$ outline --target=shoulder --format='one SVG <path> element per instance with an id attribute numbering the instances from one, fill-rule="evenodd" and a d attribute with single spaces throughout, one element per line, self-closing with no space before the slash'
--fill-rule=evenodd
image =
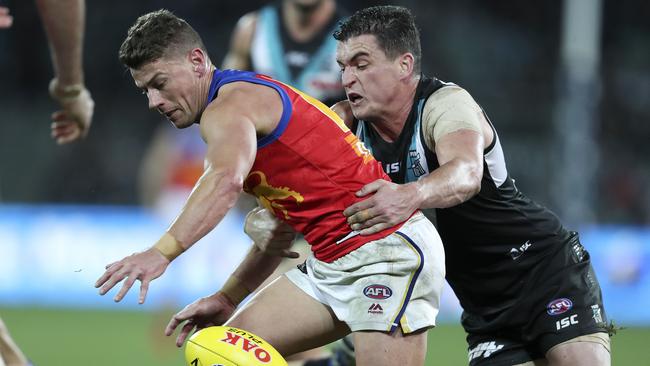
<path id="1" fill-rule="evenodd" d="M 431 94 L 427 100 L 424 107 L 425 114 L 436 111 L 442 113 L 450 109 L 460 107 L 470 108 L 480 110 L 480 108 L 468 91 L 457 85 L 453 84 L 442 87 Z"/>
<path id="2" fill-rule="evenodd" d="M 247 107 L 246 110 L 255 109 L 250 107 L 258 103 L 275 95 L 277 95 L 277 92 L 271 88 L 266 86 L 243 80 L 238 80 L 226 83 L 220 87 L 216 98 L 209 104 L 207 109 L 211 107 L 214 108 L 229 108 L 234 106 L 241 107 Z"/>
<path id="3" fill-rule="evenodd" d="M 348 100 L 345 100 L 337 102 L 331 108 L 344 122 L 348 128 L 352 128 L 354 121 L 354 116 L 350 106 Z"/>
<path id="4" fill-rule="evenodd" d="M 224 85 L 220 88 L 217 96 L 207 107 L 201 119 L 201 124 L 206 118 L 219 120 L 228 119 L 249 120 L 255 125 L 257 130 L 261 132 L 271 131 L 280 119 L 284 108 L 279 92 L 273 88 L 268 86 L 245 81 L 235 81 Z"/>
<path id="5" fill-rule="evenodd" d="M 434 147 L 437 141 L 444 136 L 453 132 L 460 130 L 469 130 L 483 135 L 484 128 L 483 123 L 483 115 L 481 107 L 477 104 L 471 95 L 465 89 L 453 84 L 442 87 L 432 94 L 426 101 L 422 115 L 423 132 L 425 133 L 425 141 L 430 148 Z"/>

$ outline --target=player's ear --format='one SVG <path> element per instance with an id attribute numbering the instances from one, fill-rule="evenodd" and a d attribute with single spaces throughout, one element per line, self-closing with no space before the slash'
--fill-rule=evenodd
<path id="1" fill-rule="evenodd" d="M 398 64 L 400 71 L 401 75 L 406 77 L 406 76 L 410 77 L 413 73 L 415 60 L 413 55 L 409 52 L 407 52 L 398 57 Z"/>
<path id="2" fill-rule="evenodd" d="M 189 56 L 189 60 L 192 64 L 193 70 L 199 77 L 203 77 L 209 70 L 209 63 L 207 55 L 201 48 L 195 48 L 190 51 Z"/>

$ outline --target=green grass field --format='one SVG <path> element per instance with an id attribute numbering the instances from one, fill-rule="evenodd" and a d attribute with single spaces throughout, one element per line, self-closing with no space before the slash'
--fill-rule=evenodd
<path id="1" fill-rule="evenodd" d="M 14 338 L 37 366 L 75 366 L 79 365 L 110 366 L 120 365 L 127 366 L 167 366 L 184 364 L 182 351 L 175 347 L 172 338 L 163 337 L 162 332 L 172 312 L 140 312 L 34 309 L 0 308 L 0 315 L 8 326 Z M 466 350 L 464 340 L 464 333 L 460 326 L 442 325 L 429 332 L 429 349 L 427 365 L 466 365 Z M 650 351 L 645 343 L 650 339 L 650 328 L 627 328 L 613 338 L 613 365 L 628 366 L 650 366 Z"/>

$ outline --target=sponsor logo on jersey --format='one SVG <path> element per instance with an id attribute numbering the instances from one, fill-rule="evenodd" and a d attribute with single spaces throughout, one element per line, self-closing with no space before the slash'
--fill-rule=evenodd
<path id="1" fill-rule="evenodd" d="M 400 162 L 396 162 L 392 163 L 388 163 L 384 164 L 384 169 L 387 174 L 396 173 L 400 171 Z"/>
<path id="2" fill-rule="evenodd" d="M 421 161 L 420 154 L 415 150 L 410 150 L 409 152 L 409 156 L 412 162 L 411 167 L 410 167 L 416 177 L 419 177 L 425 174 L 426 172 L 421 163 Z"/>
<path id="3" fill-rule="evenodd" d="M 389 287 L 382 285 L 377 284 L 373 284 L 368 286 L 364 288 L 363 292 L 366 297 L 373 299 L 378 299 L 380 300 L 387 299 L 392 296 L 392 291 Z"/>
<path id="4" fill-rule="evenodd" d="M 518 248 L 512 248 L 509 253 L 512 259 L 516 260 L 523 255 L 526 250 L 532 245 L 529 240 L 522 245 Z"/>
<path id="5" fill-rule="evenodd" d="M 592 312 L 592 317 L 596 323 L 597 324 L 602 324 L 603 322 L 603 320 L 600 306 L 597 304 L 595 304 L 591 306 Z"/>
<path id="6" fill-rule="evenodd" d="M 561 298 L 551 301 L 547 306 L 547 313 L 553 316 L 558 315 L 564 313 L 572 308 L 573 304 L 571 300 L 566 298 Z"/>
<path id="7" fill-rule="evenodd" d="M 579 323 L 577 319 L 578 315 L 579 314 L 574 314 L 572 315 L 564 318 L 560 320 L 556 321 L 556 330 L 558 330 L 572 326 Z"/>
<path id="8" fill-rule="evenodd" d="M 368 313 L 375 314 L 383 314 L 383 309 L 380 304 L 375 303 L 371 305 L 368 310 Z"/>
<path id="9" fill-rule="evenodd" d="M 254 171 L 249 174 L 244 183 L 244 190 L 256 196 L 264 207 L 278 216 L 285 219 L 289 219 L 288 211 L 285 206 L 288 203 L 294 203 L 299 204 L 303 202 L 304 198 L 301 194 L 286 187 L 274 187 L 268 183 L 266 175 L 260 171 Z"/>
<path id="10" fill-rule="evenodd" d="M 469 350 L 468 355 L 470 361 L 474 360 L 473 359 L 481 357 L 486 358 L 490 357 L 492 354 L 502 349 L 505 345 L 498 344 L 494 341 L 490 341 L 488 342 L 484 342 L 479 344 L 475 347 Z"/>

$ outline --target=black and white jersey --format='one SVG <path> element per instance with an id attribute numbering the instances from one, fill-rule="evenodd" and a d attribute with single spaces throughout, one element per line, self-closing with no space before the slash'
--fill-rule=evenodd
<path id="1" fill-rule="evenodd" d="M 280 2 L 275 2 L 259 10 L 251 47 L 250 61 L 252 66 L 252 70 L 293 86 L 328 105 L 346 98 L 341 82 L 340 69 L 336 61 L 336 41 L 332 36 L 339 20 L 345 16 L 345 12 L 338 8 L 329 23 L 322 31 L 307 42 L 297 42 L 291 38 L 282 19 L 283 8 Z"/>
<path id="2" fill-rule="evenodd" d="M 496 131 L 484 112 L 477 106 L 494 131 L 494 140 L 484 151 L 484 169 L 480 192 L 469 200 L 454 207 L 435 210 L 436 226 L 442 239 L 446 253 L 447 279 L 459 299 L 464 310 L 464 326 L 474 327 L 470 323 L 479 323 L 493 315 L 500 314 L 518 301 L 530 269 L 547 256 L 557 251 L 569 236 L 554 213 L 532 201 L 520 192 L 507 171 L 502 148 Z M 394 182 L 401 183 L 412 182 L 439 167 L 435 152 L 431 151 L 425 142 L 422 117 L 425 103 L 431 95 L 448 87 L 460 87 L 434 79 L 422 77 L 414 99 L 413 106 L 401 135 L 392 144 L 383 140 L 369 123 L 358 120 L 354 129 L 358 137 L 382 164 Z"/>

